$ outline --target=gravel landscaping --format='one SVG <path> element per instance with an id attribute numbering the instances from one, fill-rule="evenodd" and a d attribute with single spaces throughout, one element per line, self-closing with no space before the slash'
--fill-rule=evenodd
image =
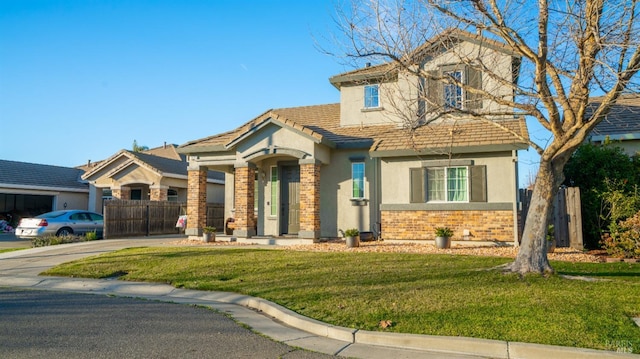
<path id="1" fill-rule="evenodd" d="M 360 242 L 360 247 L 352 248 L 348 248 L 343 240 L 333 240 L 326 242 L 310 244 L 283 246 L 269 246 L 269 248 L 280 250 L 313 251 L 322 252 L 381 252 L 404 253 L 442 254 L 488 256 L 505 257 L 514 258 L 517 253 L 517 248 L 510 246 L 480 246 L 476 247 L 464 246 L 454 246 L 450 249 L 437 249 L 432 243 L 403 243 L 379 241 L 365 242 Z M 555 252 L 548 254 L 548 259 L 558 261 L 583 262 L 603 262 L 604 259 L 600 252 L 584 252 L 569 248 L 556 248 Z M 252 244 L 235 242 L 231 242 L 224 240 L 206 243 L 202 241 L 194 240 L 182 240 L 171 243 L 177 245 L 214 246 L 248 246 Z"/>

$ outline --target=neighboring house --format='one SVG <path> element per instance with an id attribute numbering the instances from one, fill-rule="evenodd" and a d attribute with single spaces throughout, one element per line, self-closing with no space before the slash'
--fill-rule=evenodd
<path id="1" fill-rule="evenodd" d="M 435 227 L 448 226 L 455 231 L 454 239 L 517 241 L 517 150 L 526 149 L 528 136 L 525 120 L 511 116 L 485 118 L 483 122 L 454 114 L 434 117 L 434 106 L 496 110 L 495 104 L 452 84 L 446 86 L 409 75 L 392 64 L 383 64 L 333 76 L 330 81 L 340 92 L 340 104 L 334 104 L 270 110 L 232 131 L 185 143 L 177 149 L 189 158 L 188 235 L 201 236 L 205 216 L 203 203 L 207 200 L 204 181 L 208 169 L 226 173 L 225 217 L 234 217 L 235 235 L 240 237 L 293 235 L 303 238 L 339 237 L 341 232 L 349 228 L 379 232 L 384 239 L 433 239 Z M 514 95 L 511 86 L 501 86 L 501 81 L 517 81 L 520 60 L 502 44 L 465 32 L 454 30 L 433 39 L 419 50 L 422 60 L 414 64 L 437 73 L 455 77 L 477 88 L 493 89 L 495 95 L 510 98 Z M 482 74 L 465 65 L 456 63 L 452 50 L 478 54 L 505 74 L 500 80 Z M 418 101 L 417 90 L 426 88 L 428 101 Z M 415 113 L 409 122 L 399 114 Z"/>
<path id="2" fill-rule="evenodd" d="M 83 173 L 81 169 L 3 160 L 0 160 L 0 215 L 6 217 L 8 213 L 13 217 L 33 216 L 55 210 L 70 209 L 86 209 L 88 204 L 89 184 L 80 178 Z"/>
<path id="3" fill-rule="evenodd" d="M 596 144 L 600 144 L 608 140 L 615 142 L 617 146 L 622 148 L 630 157 L 640 151 L 640 94 L 626 94 L 621 96 L 611 108 L 609 112 L 604 118 L 592 131 L 589 137 L 589 141 Z M 601 98 L 595 97 L 590 100 L 590 105 L 587 109 L 587 117 L 591 116 L 589 110 L 599 105 Z"/>
<path id="4" fill-rule="evenodd" d="M 177 153 L 175 145 L 166 145 L 141 152 L 122 150 L 109 158 L 93 165 L 87 164 L 87 172 L 81 177 L 93 186 L 89 196 L 89 209 L 101 212 L 105 201 L 114 198 L 132 200 L 174 201 L 187 202 L 187 163 L 184 156 Z M 203 178 L 206 188 L 207 198 L 209 202 L 223 203 L 224 199 L 224 173 L 211 171 Z"/>

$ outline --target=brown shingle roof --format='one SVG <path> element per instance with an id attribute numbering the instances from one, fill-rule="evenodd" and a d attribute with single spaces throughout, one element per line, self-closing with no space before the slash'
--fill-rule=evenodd
<path id="1" fill-rule="evenodd" d="M 232 131 L 186 143 L 180 146 L 182 153 L 195 153 L 203 151 L 227 151 L 226 146 L 265 122 L 271 120 L 298 131 L 337 148 L 369 148 L 371 152 L 423 149 L 433 149 L 447 147 L 456 148 L 482 146 L 509 145 L 526 148 L 526 142 L 506 131 L 489 123 L 478 121 L 452 121 L 422 126 L 412 132 L 403 129 L 394 124 L 340 127 L 340 104 L 322 105 L 275 109 L 270 110 Z M 524 119 L 500 120 L 500 124 L 526 139 L 528 135 Z"/>
<path id="2" fill-rule="evenodd" d="M 592 134 L 598 136 L 602 136 L 623 134 L 640 133 L 640 94 L 629 94 L 620 96 L 615 105 L 612 106 L 609 112 L 601 122 L 593 129 Z M 587 108 L 586 116 L 590 118 L 591 112 L 596 106 L 600 104 L 601 98 L 598 97 L 591 99 L 590 104 Z"/>

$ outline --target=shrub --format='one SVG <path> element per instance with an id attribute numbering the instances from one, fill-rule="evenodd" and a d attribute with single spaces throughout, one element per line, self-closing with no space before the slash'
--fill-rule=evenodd
<path id="1" fill-rule="evenodd" d="M 90 232 L 87 232 L 85 235 L 85 237 L 86 241 L 90 241 L 97 240 L 98 237 L 96 232 L 94 231 Z"/>
<path id="2" fill-rule="evenodd" d="M 40 236 L 36 237 L 31 240 L 32 247 L 41 247 L 55 245 L 80 242 L 87 241 L 86 237 L 74 236 L 75 235 L 63 236 L 47 235 L 45 236 Z"/>
<path id="3" fill-rule="evenodd" d="M 610 223 L 615 222 L 623 218 L 614 219 L 609 217 L 610 205 L 606 200 L 609 193 L 615 192 L 623 194 L 628 197 L 632 196 L 640 174 L 640 160 L 631 158 L 615 143 L 606 140 L 604 145 L 599 146 L 589 143 L 583 145 L 574 153 L 564 169 L 565 185 L 580 187 L 584 241 L 586 248 L 596 248 L 604 230 L 606 230 Z"/>
<path id="4" fill-rule="evenodd" d="M 640 258 L 640 210 L 632 217 L 620 222 L 617 224 L 613 223 L 610 227 L 610 234 L 605 234 L 601 242 L 608 254 L 614 257 L 629 258 Z"/>
<path id="5" fill-rule="evenodd" d="M 216 227 L 206 226 L 203 228 L 203 232 L 206 233 L 215 233 L 216 231 Z"/>

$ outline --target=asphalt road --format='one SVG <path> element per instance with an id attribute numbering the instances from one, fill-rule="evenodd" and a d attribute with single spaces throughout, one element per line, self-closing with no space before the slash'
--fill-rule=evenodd
<path id="1" fill-rule="evenodd" d="M 111 296 L 6 288 L 0 288 L 0 358 L 242 358 L 334 358 L 329 355 L 311 352 L 289 346 L 257 334 L 233 321 L 226 316 L 208 308 L 139 299 Z M 44 270 L 59 263 L 91 255 L 95 255 L 128 246 L 159 244 L 162 240 L 156 239 L 141 239 L 132 241 L 100 241 L 57 248 L 47 248 L 46 252 L 0 260 L 0 276 L 36 276 Z M 30 247 L 30 242 L 17 239 L 12 235 L 0 234 L 0 247 Z"/>
<path id="2" fill-rule="evenodd" d="M 332 358 L 332 356 L 297 349 L 253 333 L 223 315 L 206 308 L 138 299 L 107 296 L 2 288 L 0 292 L 0 357 L 5 358 L 226 358 Z"/>

